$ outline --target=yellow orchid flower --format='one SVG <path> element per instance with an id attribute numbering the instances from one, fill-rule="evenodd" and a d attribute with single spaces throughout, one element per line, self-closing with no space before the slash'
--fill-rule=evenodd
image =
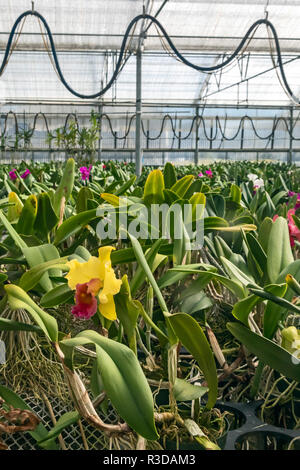
<path id="1" fill-rule="evenodd" d="M 106 318 L 112 321 L 117 318 L 114 300 L 113 296 L 117 294 L 120 290 L 122 281 L 116 278 L 114 271 L 111 265 L 111 251 L 115 249 L 109 245 L 98 249 L 99 257 L 91 256 L 87 262 L 81 263 L 75 259 L 67 263 L 69 267 L 69 271 L 66 277 L 70 289 L 76 289 L 75 299 L 76 305 L 72 308 L 72 312 L 76 317 L 88 319 L 96 313 L 98 304 L 96 296 L 98 297 L 100 313 Z"/>

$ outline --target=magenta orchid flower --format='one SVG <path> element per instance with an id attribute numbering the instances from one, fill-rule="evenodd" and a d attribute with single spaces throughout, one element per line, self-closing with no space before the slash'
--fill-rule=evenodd
<path id="1" fill-rule="evenodd" d="M 82 180 L 87 180 L 89 179 L 92 168 L 92 166 L 91 164 L 88 168 L 86 167 L 80 167 L 79 172 L 80 170 Z"/>
<path id="2" fill-rule="evenodd" d="M 17 171 L 16 169 L 12 169 L 9 173 L 9 176 L 11 180 L 16 180 L 17 178 L 16 171 Z"/>
<path id="3" fill-rule="evenodd" d="M 297 195 L 297 198 L 296 203 L 294 209 L 296 210 L 300 208 L 300 193 L 292 192 L 294 191 L 289 191 L 288 193 L 288 197 L 290 197 L 290 198 L 296 195 Z"/>
<path id="4" fill-rule="evenodd" d="M 211 178 L 213 177 L 213 174 L 211 169 L 207 170 L 205 172 L 208 177 Z"/>
<path id="5" fill-rule="evenodd" d="M 203 173 L 201 171 L 198 175 L 198 177 L 202 178 L 203 177 L 204 177 Z"/>
<path id="6" fill-rule="evenodd" d="M 25 172 L 20 175 L 22 179 L 26 179 L 29 174 L 31 173 L 29 169 L 26 169 Z"/>
<path id="7" fill-rule="evenodd" d="M 298 227 L 296 225 L 292 216 L 295 215 L 295 209 L 290 209 L 287 213 L 287 217 L 288 225 L 290 240 L 291 247 L 295 246 L 295 241 L 296 239 L 299 243 L 300 241 L 300 231 Z M 273 218 L 274 222 L 278 217 L 277 213 Z"/>

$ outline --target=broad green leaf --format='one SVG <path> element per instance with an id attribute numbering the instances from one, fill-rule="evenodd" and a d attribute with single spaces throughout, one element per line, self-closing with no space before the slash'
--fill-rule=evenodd
<path id="1" fill-rule="evenodd" d="M 80 230 L 92 220 L 97 217 L 97 209 L 91 209 L 93 210 L 86 211 L 70 217 L 62 223 L 62 224 L 57 230 L 55 236 L 54 243 L 56 246 L 71 236 L 76 234 Z"/>
<path id="2" fill-rule="evenodd" d="M 38 202 L 35 195 L 30 195 L 26 200 L 20 216 L 16 228 L 17 232 L 24 235 L 29 235 L 33 233 L 34 224 L 36 219 Z"/>
<path id="3" fill-rule="evenodd" d="M 139 434 L 149 440 L 156 440 L 158 436 L 155 426 L 154 419 L 154 407 L 152 394 L 150 388 L 136 356 L 127 346 L 100 335 L 94 331 L 85 330 L 74 338 L 62 341 L 62 343 L 70 347 L 92 343 L 96 345 L 97 360 L 98 366 L 103 382 L 104 388 L 113 405 L 122 418 Z"/>
<path id="4" fill-rule="evenodd" d="M 48 308 L 54 307 L 60 305 L 69 301 L 74 297 L 74 293 L 68 286 L 68 284 L 63 284 L 58 286 L 57 286 L 50 291 L 43 295 L 40 301 L 40 303 L 43 307 Z"/>
<path id="5" fill-rule="evenodd" d="M 8 202 L 13 204 L 12 205 L 8 207 L 7 217 L 8 221 L 12 222 L 19 219 L 21 213 L 23 208 L 23 204 L 18 195 L 14 192 L 9 192 L 8 197 Z"/>
<path id="6" fill-rule="evenodd" d="M 283 217 L 278 217 L 273 224 L 270 233 L 267 252 L 267 269 L 269 278 L 272 283 L 276 283 L 279 275 L 284 268 L 294 261 L 293 255 L 291 250 L 289 232 L 287 222 Z"/>
<path id="7" fill-rule="evenodd" d="M 268 243 L 270 234 L 273 224 L 272 218 L 266 217 L 262 222 L 259 227 L 258 230 L 258 240 L 265 252 L 267 253 Z"/>
<path id="8" fill-rule="evenodd" d="M 229 226 L 228 222 L 224 219 L 219 217 L 212 216 L 210 217 L 205 217 L 204 220 L 204 227 L 205 231 L 220 230 L 226 228 L 230 227 Z"/>
<path id="9" fill-rule="evenodd" d="M 202 397 L 202 396 L 209 391 L 208 387 L 204 387 L 191 384 L 185 380 L 180 379 L 176 377 L 175 383 L 173 389 L 174 396 L 177 401 L 190 401 L 195 400 Z"/>
<path id="10" fill-rule="evenodd" d="M 122 276 L 122 283 L 120 291 L 114 298 L 116 309 L 117 316 L 123 326 L 126 335 L 128 339 L 129 346 L 135 354 L 137 354 L 136 341 L 136 329 L 137 321 L 140 311 L 140 303 L 132 299 L 130 288 L 128 281 L 127 275 Z"/>
<path id="11" fill-rule="evenodd" d="M 223 257 L 220 258 L 224 267 L 231 279 L 240 283 L 245 287 L 249 284 L 254 284 L 254 280 L 253 278 L 248 276 L 235 265 L 230 261 Z"/>
<path id="12" fill-rule="evenodd" d="M 65 202 L 67 203 L 72 192 L 73 187 L 74 183 L 75 171 L 75 162 L 73 158 L 69 158 L 65 166 L 64 172 L 59 185 L 56 190 L 53 199 L 53 207 L 55 212 L 58 218 L 60 214 L 61 205 L 63 197 L 65 198 Z"/>
<path id="13" fill-rule="evenodd" d="M 37 268 L 32 271 L 31 270 L 24 273 L 22 277 L 20 282 L 23 282 L 22 279 L 27 280 L 22 287 L 26 290 L 30 290 L 35 284 L 35 276 L 31 281 L 30 277 L 33 272 L 34 276 L 39 269 L 38 266 L 42 265 L 43 263 L 53 261 L 53 260 L 59 260 L 59 254 L 55 246 L 48 244 L 44 244 L 46 245 L 34 246 L 21 249 L 28 263 L 30 269 Z M 47 291 L 52 289 L 53 285 L 49 277 L 50 274 L 54 276 L 61 276 L 61 270 L 57 269 L 57 266 L 53 265 L 51 270 L 46 274 L 47 269 L 43 272 L 45 273 L 42 277 L 40 276 L 38 281 L 43 290 Z M 55 265 L 61 262 L 60 261 L 56 261 Z M 27 287 L 27 282 L 30 287 Z M 33 282 L 34 284 L 30 284 Z"/>
<path id="14" fill-rule="evenodd" d="M 42 331 L 41 330 L 38 326 L 24 323 L 5 318 L 0 318 L 0 331 L 29 331 L 38 333 Z"/>
<path id="15" fill-rule="evenodd" d="M 34 225 L 35 232 L 42 235 L 46 239 L 50 231 L 54 228 L 58 221 L 58 218 L 55 213 L 50 199 L 47 193 L 44 192 L 39 195 L 38 200 L 38 207 Z"/>
<path id="16" fill-rule="evenodd" d="M 38 444 L 42 446 L 46 444 L 50 440 L 52 440 L 59 436 L 63 430 L 72 425 L 78 422 L 81 417 L 77 411 L 71 411 L 63 414 L 57 421 L 57 422 L 51 430 L 39 441 L 38 440 Z"/>
<path id="17" fill-rule="evenodd" d="M 206 196 L 202 193 L 196 193 L 189 199 L 189 203 L 192 204 L 192 220 L 195 222 L 196 218 L 201 219 L 205 209 L 206 200 Z M 199 205 L 200 207 L 201 205 L 200 210 L 199 209 Z M 198 206 L 198 211 L 197 209 Z"/>
<path id="18" fill-rule="evenodd" d="M 249 330 L 248 328 L 238 323 L 228 323 L 227 327 L 234 336 L 264 363 L 268 365 L 290 379 L 300 382 L 300 360 L 293 356 L 287 351 L 277 344 L 270 340 Z"/>
<path id="19" fill-rule="evenodd" d="M 236 184 L 232 184 L 231 187 L 230 192 L 230 196 L 232 200 L 238 204 L 240 204 L 241 200 L 241 190 Z"/>
<path id="20" fill-rule="evenodd" d="M 163 173 L 164 179 L 164 184 L 166 189 L 170 189 L 176 182 L 177 178 L 176 175 L 176 171 L 174 165 L 173 165 L 169 162 L 167 162 L 164 167 Z"/>
<path id="21" fill-rule="evenodd" d="M 232 312 L 233 316 L 242 322 L 248 327 L 248 317 L 250 313 L 254 308 L 257 304 L 263 302 L 263 297 L 253 294 L 241 300 L 235 304 Z M 286 284 L 278 284 L 280 285 L 274 284 L 276 285 L 269 285 L 265 287 L 266 291 L 274 294 L 281 297 L 285 294 L 286 290 Z M 250 289 L 251 293 L 253 291 Z"/>
<path id="22" fill-rule="evenodd" d="M 21 249 L 25 248 L 28 246 L 27 245 L 13 227 L 7 219 L 1 210 L 0 208 L 0 219 L 2 223 L 13 240 L 17 246 Z"/>
<path id="23" fill-rule="evenodd" d="M 164 196 L 163 192 L 164 188 L 164 178 L 161 170 L 157 169 L 152 171 L 148 176 L 145 184 L 144 191 L 143 199 L 145 204 L 149 205 L 156 204 L 161 204 L 164 200 Z"/>
<path id="24" fill-rule="evenodd" d="M 134 183 L 136 179 L 136 175 L 132 175 L 129 180 L 124 183 L 121 187 L 114 192 L 115 195 L 119 196 L 124 194 Z"/>
<path id="25" fill-rule="evenodd" d="M 194 179 L 194 176 L 192 175 L 186 175 L 180 179 L 174 184 L 171 186 L 170 190 L 174 192 L 178 195 L 178 197 L 182 198 L 186 195 L 185 194 L 191 185 Z"/>
<path id="26" fill-rule="evenodd" d="M 84 212 L 88 210 L 88 199 L 93 199 L 93 192 L 86 186 L 82 186 L 84 187 L 81 187 L 77 195 L 76 202 L 76 210 L 77 214 L 81 212 Z"/>
<path id="27" fill-rule="evenodd" d="M 28 295 L 24 290 L 19 287 L 15 285 L 11 284 L 12 285 L 6 285 L 5 289 L 8 296 L 8 301 L 12 310 L 25 309 L 32 317 L 35 322 L 42 330 L 49 339 L 55 343 L 58 339 L 58 328 L 57 324 L 56 319 L 41 309 Z"/>
<path id="28" fill-rule="evenodd" d="M 205 377 L 209 388 L 207 406 L 209 408 L 213 408 L 217 399 L 218 383 L 216 367 L 212 351 L 203 331 L 194 318 L 184 313 L 176 313 L 168 316 L 170 323 L 177 336 L 183 345 L 193 356 L 196 360 Z"/>
<path id="29" fill-rule="evenodd" d="M 287 311 L 287 309 L 277 304 L 274 304 L 274 302 L 268 301 L 264 315 L 264 335 L 268 338 L 272 338 L 277 330 L 279 321 L 280 321 Z M 277 280 L 278 284 L 286 282 L 286 275 L 290 274 L 295 277 L 296 280 L 300 280 L 300 260 L 296 260 L 286 267 L 280 274 Z M 291 301 L 294 295 L 294 294 L 291 288 L 288 288 L 285 294 L 284 298 L 289 301 Z"/>
<path id="30" fill-rule="evenodd" d="M 175 202 L 178 200 L 178 195 L 174 192 L 169 189 L 164 189 L 163 191 L 165 202 L 170 206 Z"/>

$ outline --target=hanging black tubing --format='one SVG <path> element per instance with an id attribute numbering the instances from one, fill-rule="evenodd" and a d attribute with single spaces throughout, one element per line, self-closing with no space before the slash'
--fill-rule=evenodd
<path id="1" fill-rule="evenodd" d="M 255 21 L 248 30 L 236 49 L 228 58 L 221 63 L 217 65 L 206 67 L 194 64 L 182 55 L 175 46 L 168 34 L 157 18 L 148 14 L 142 14 L 135 17 L 129 24 L 123 37 L 119 55 L 116 66 L 111 78 L 105 87 L 97 93 L 87 95 L 77 92 L 67 83 L 61 70 L 54 43 L 53 37 L 49 26 L 46 20 L 38 11 L 28 10 L 21 14 L 15 22 L 10 33 L 2 63 L 0 69 L 0 75 L 2 74 L 8 59 L 11 48 L 14 35 L 17 27 L 21 20 L 27 16 L 31 15 L 35 16 L 41 20 L 47 32 L 56 69 L 62 83 L 72 94 L 80 98 L 87 99 L 93 99 L 104 95 L 112 85 L 116 79 L 121 68 L 123 56 L 124 56 L 127 40 L 133 27 L 138 21 L 147 19 L 156 24 L 161 31 L 175 55 L 186 65 L 198 71 L 208 73 L 216 71 L 221 69 L 233 61 L 240 52 L 253 31 L 259 26 L 264 24 L 271 30 L 275 44 L 280 73 L 286 90 L 293 100 L 300 104 L 299 99 L 295 97 L 289 85 L 284 71 L 279 40 L 275 27 L 268 19 L 262 19 Z"/>

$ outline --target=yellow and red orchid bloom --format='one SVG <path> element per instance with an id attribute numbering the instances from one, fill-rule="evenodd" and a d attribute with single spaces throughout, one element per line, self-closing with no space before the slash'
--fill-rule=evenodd
<path id="1" fill-rule="evenodd" d="M 97 311 L 99 301 L 99 310 L 103 317 L 113 321 L 117 318 L 115 306 L 114 297 L 120 290 L 122 281 L 116 278 L 114 271 L 111 264 L 111 252 L 114 248 L 110 246 L 105 246 L 98 249 L 99 257 L 91 256 L 88 261 L 82 263 L 75 259 L 68 262 L 69 271 L 66 276 L 70 289 L 76 289 L 75 299 L 76 305 L 72 308 L 72 312 L 76 317 L 87 319 L 94 315 Z"/>

